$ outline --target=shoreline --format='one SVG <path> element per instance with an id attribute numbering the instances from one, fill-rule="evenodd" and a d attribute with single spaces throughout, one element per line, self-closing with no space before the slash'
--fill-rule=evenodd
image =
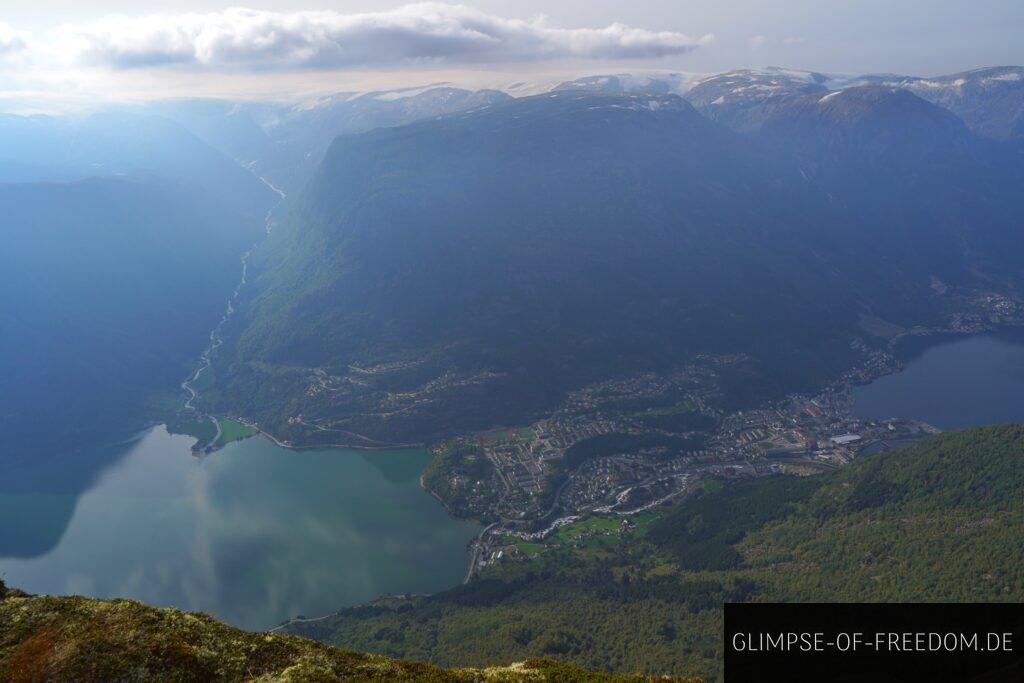
<path id="1" fill-rule="evenodd" d="M 332 444 L 298 445 L 282 441 L 254 424 L 241 418 L 229 416 L 223 419 L 233 420 L 256 430 L 255 436 L 260 436 L 270 441 L 279 447 L 289 450 L 341 449 L 375 451 L 426 449 L 426 443 L 402 443 L 387 445 L 383 444 L 378 446 L 343 444 Z"/>
<path id="2" fill-rule="evenodd" d="M 826 389 L 843 387 L 852 394 L 852 387 L 867 385 L 883 377 L 897 374 L 905 369 L 906 353 L 898 348 L 906 343 L 923 342 L 929 347 L 957 339 L 1006 331 L 1021 331 L 1024 327 L 1024 320 L 981 326 L 977 329 L 961 330 L 947 328 L 923 330 L 910 329 L 888 340 L 884 347 L 898 365 L 889 372 L 876 373 L 868 377 L 854 377 L 850 375 L 859 371 L 857 366 L 851 367 L 834 380 L 825 385 Z M 280 447 L 292 450 L 309 450 L 321 448 L 333 448 L 376 451 L 383 450 L 402 450 L 427 447 L 424 443 L 390 446 L 315 445 L 296 445 L 282 443 L 272 435 L 239 418 L 230 418 L 257 429 L 257 433 Z M 478 535 L 467 546 L 467 573 L 461 584 L 470 582 L 476 573 L 481 539 L 500 523 L 494 522 L 484 527 Z M 288 619 L 271 630 L 278 631 L 293 623 L 303 623 L 321 621 L 339 615 L 347 607 L 321 616 Z M 419 480 L 420 487 L 441 503 L 450 518 L 462 521 L 467 519 L 452 514 L 444 500 L 433 491 L 426 487 L 421 473 Z M 389 596 L 381 596 L 374 600 L 359 604 L 367 605 Z M 471 517 L 469 521 L 480 521 Z"/>
<path id="3" fill-rule="evenodd" d="M 297 445 L 281 441 L 268 432 L 245 420 L 234 416 L 222 416 L 206 415 L 213 421 L 230 420 L 254 429 L 255 433 L 235 441 L 240 441 L 250 438 L 262 438 L 282 449 L 292 451 L 315 450 L 352 450 L 376 452 L 426 449 L 427 445 L 423 443 L 412 443 L 374 446 L 342 444 Z M 196 448 L 201 445 L 199 439 L 196 435 L 185 432 L 170 432 L 174 434 L 183 434 L 196 439 L 196 443 L 193 449 L 194 455 L 200 456 L 211 455 L 219 451 L 234 442 L 215 447 L 210 442 L 204 447 Z M 166 427 L 170 426 L 167 419 L 151 421 L 139 431 L 145 431 L 153 427 L 162 425 Z"/>

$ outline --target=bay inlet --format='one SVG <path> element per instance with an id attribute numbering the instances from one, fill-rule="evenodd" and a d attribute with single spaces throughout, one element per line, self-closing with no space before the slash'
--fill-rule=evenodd
<path id="1" fill-rule="evenodd" d="M 190 455 L 194 438 L 170 434 L 160 425 L 139 436 L 82 491 L 68 491 L 62 485 L 61 458 L 54 458 L 52 468 L 0 488 L 0 509 L 8 523 L 0 526 L 0 576 L 10 585 L 35 593 L 134 598 L 156 605 L 206 612 L 242 628 L 265 629 L 297 615 L 320 615 L 386 594 L 434 592 L 458 584 L 465 570 L 467 542 L 479 532 L 479 525 L 450 518 L 440 504 L 419 486 L 419 477 L 430 456 L 425 450 L 365 451 L 335 449 L 291 451 L 258 437 L 236 442 L 203 459 Z M 51 538 L 50 547 L 40 547 L 39 538 Z"/>

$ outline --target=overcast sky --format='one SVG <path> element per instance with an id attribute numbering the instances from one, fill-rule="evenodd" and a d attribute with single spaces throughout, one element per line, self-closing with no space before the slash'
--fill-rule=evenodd
<path id="1" fill-rule="evenodd" d="M 980 66 L 1024 63 L 1024 2 L 1017 0 L 624 0 L 467 0 L 459 5 L 355 0 L 285 2 L 278 0 L 248 0 L 241 8 L 207 0 L 150 1 L 0 0 L 0 109 L 7 103 L 87 102 L 98 99 L 142 99 L 172 95 L 291 97 L 349 87 L 362 89 L 452 80 L 472 85 L 496 85 L 513 80 L 652 69 L 704 72 L 773 65 L 838 73 L 890 72 L 919 75 L 950 73 Z"/>

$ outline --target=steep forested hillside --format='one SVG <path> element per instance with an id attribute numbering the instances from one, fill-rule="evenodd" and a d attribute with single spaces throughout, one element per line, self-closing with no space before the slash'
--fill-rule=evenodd
<path id="1" fill-rule="evenodd" d="M 520 544 L 507 559 L 471 583 L 430 597 L 386 600 L 343 611 L 324 621 L 291 624 L 288 630 L 345 645 L 398 656 L 424 657 L 449 666 L 544 655 L 601 669 L 717 676 L 721 662 L 721 605 L 728 601 L 1024 601 L 1024 566 L 1020 562 L 1024 532 L 1024 427 L 1012 424 L 937 435 L 908 448 L 867 457 L 831 474 L 802 479 L 778 477 L 710 487 L 659 517 L 637 518 L 634 527 L 618 534 L 619 518 L 608 524 L 581 523 L 559 531 L 540 544 Z"/>
<path id="2" fill-rule="evenodd" d="M 0 116 L 0 321 L 0 443 L 10 465 L 57 453 L 80 437 L 139 429 L 156 391 L 172 396 L 206 342 L 240 276 L 240 256 L 264 234 L 266 214 L 279 198 L 257 177 L 174 122 L 160 116 L 114 109 L 80 117 Z"/>
<path id="3" fill-rule="evenodd" d="M 226 299 L 240 276 L 239 255 L 262 235 L 262 221 L 242 217 L 209 196 L 195 194 L 179 184 L 154 177 L 128 179 L 94 179 L 65 183 L 29 183 L 0 185 L 0 211 L 3 215 L 3 248 L 0 252 L 0 283 L 4 303 L 0 316 L 0 425 L 7 467 L 45 452 L 58 431 L 65 443 L 78 436 L 102 432 L 130 415 L 137 420 L 123 429 L 136 429 L 153 392 L 173 393 L 203 346 L 211 328 L 223 312 Z"/>
<path id="4" fill-rule="evenodd" d="M 742 136 L 705 118 L 677 96 L 622 96 L 562 91 L 402 127 L 338 138 L 312 182 L 254 261 L 259 275 L 246 293 L 223 354 L 217 359 L 206 394 L 209 408 L 256 419 L 270 432 L 295 442 L 372 444 L 430 440 L 466 430 L 521 422 L 545 412 L 570 388 L 620 372 L 665 368 L 697 352 L 748 353 L 760 367 L 753 379 L 774 393 L 815 387 L 855 361 L 850 345 L 865 314 L 907 326 L 936 324 L 956 309 L 965 291 L 1012 287 L 1019 279 L 1020 247 L 1014 245 L 1021 200 L 1012 190 L 1015 171 L 950 114 L 908 93 L 872 88 L 765 111 L 761 136 Z"/>

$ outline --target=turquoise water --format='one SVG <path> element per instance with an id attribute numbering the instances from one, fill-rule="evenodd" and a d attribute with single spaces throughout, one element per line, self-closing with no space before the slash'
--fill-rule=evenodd
<path id="1" fill-rule="evenodd" d="M 467 541 L 479 531 L 476 525 L 451 519 L 437 502 L 419 487 L 418 478 L 429 457 L 424 450 L 377 452 L 345 450 L 290 451 L 258 438 L 237 442 L 200 461 L 189 454 L 193 440 L 156 427 L 130 443 L 47 454 L 32 466 L 6 467 L 0 490 L 0 578 L 29 592 L 135 598 L 154 604 L 208 612 L 231 623 L 250 629 L 264 629 L 296 615 L 320 615 L 388 593 L 433 592 L 457 584 L 465 571 Z M 956 339 L 918 349 L 907 361 L 905 370 L 855 390 L 854 414 L 869 418 L 915 417 L 945 429 L 1024 420 L 1024 333 L 1004 333 Z"/>
<path id="2" fill-rule="evenodd" d="M 861 417 L 882 419 L 892 417 L 912 418 L 926 421 L 942 429 L 951 429 L 1007 422 L 1024 422 L 1024 332 L 1005 332 L 954 339 L 915 350 L 902 371 L 879 379 L 854 391 L 854 414 Z"/>
<path id="3" fill-rule="evenodd" d="M 35 475 L 30 485 L 0 488 L 0 577 L 27 592 L 134 598 L 153 604 L 207 612 L 243 628 L 263 629 L 296 615 L 318 615 L 389 593 L 433 592 L 458 583 L 466 569 L 466 542 L 480 530 L 475 524 L 450 519 L 440 504 L 419 487 L 418 479 L 429 457 L 423 449 L 382 452 L 343 450 L 290 451 L 258 438 L 237 442 L 201 460 L 189 454 L 193 439 L 155 427 L 129 446 L 82 491 L 62 491 L 59 458 L 44 476 Z"/>

